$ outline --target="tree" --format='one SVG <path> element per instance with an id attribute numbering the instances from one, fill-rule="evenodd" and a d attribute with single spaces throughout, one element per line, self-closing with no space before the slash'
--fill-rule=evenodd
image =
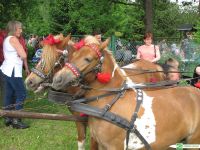
<path id="1" fill-rule="evenodd" d="M 144 20 L 145 28 L 145 32 L 152 32 L 153 26 L 153 13 L 152 9 L 153 11 L 152 4 L 152 0 L 144 0 L 144 5 L 145 15 Z"/>

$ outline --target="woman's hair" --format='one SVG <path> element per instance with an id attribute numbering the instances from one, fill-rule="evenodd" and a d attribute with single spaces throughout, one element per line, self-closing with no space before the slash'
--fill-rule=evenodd
<path id="1" fill-rule="evenodd" d="M 15 30 L 16 32 L 16 27 L 22 27 L 22 23 L 18 21 L 9 21 L 7 25 L 7 29 L 8 35 L 14 35 Z"/>
<path id="2" fill-rule="evenodd" d="M 151 32 L 147 32 L 147 34 L 146 32 L 143 38 L 144 39 L 150 38 L 153 39 L 153 36 Z"/>

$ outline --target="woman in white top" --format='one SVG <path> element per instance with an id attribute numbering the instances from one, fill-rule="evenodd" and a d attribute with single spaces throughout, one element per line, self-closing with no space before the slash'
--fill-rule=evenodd
<path id="1" fill-rule="evenodd" d="M 21 22 L 17 21 L 10 21 L 7 26 L 8 34 L 8 35 L 4 40 L 3 44 L 3 48 L 4 60 L 2 65 L 1 66 L 1 70 L 3 74 L 5 83 L 4 87 L 5 87 L 4 105 L 4 109 L 7 110 L 21 110 L 23 107 L 23 103 L 26 97 L 26 91 L 22 77 L 22 73 L 23 63 L 26 59 L 27 55 L 23 47 L 20 43 L 18 38 L 21 36 L 22 30 L 22 26 Z M 5 120 L 5 125 L 7 126 L 11 125 L 13 128 L 22 129 L 28 128 L 29 126 L 22 122 L 21 119 L 17 118 L 12 118 L 6 117 Z"/>

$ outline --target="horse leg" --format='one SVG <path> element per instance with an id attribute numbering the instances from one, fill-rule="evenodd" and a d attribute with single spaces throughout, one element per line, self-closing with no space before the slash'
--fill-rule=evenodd
<path id="1" fill-rule="evenodd" d="M 85 146 L 86 132 L 87 123 L 77 122 L 76 121 L 76 125 L 78 136 L 78 150 L 85 150 Z"/>
<path id="2" fill-rule="evenodd" d="M 98 144 L 93 137 L 90 137 L 90 150 L 98 150 Z"/>

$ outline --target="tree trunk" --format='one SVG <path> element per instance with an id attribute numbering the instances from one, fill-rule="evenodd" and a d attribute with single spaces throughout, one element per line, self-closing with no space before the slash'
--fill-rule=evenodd
<path id="1" fill-rule="evenodd" d="M 145 32 L 152 32 L 153 28 L 153 15 L 152 4 L 152 0 L 145 0 L 144 3 L 145 16 L 144 20 L 145 28 Z"/>
<path id="2" fill-rule="evenodd" d="M 200 17 L 200 0 L 199 0 L 198 11 Z"/>

